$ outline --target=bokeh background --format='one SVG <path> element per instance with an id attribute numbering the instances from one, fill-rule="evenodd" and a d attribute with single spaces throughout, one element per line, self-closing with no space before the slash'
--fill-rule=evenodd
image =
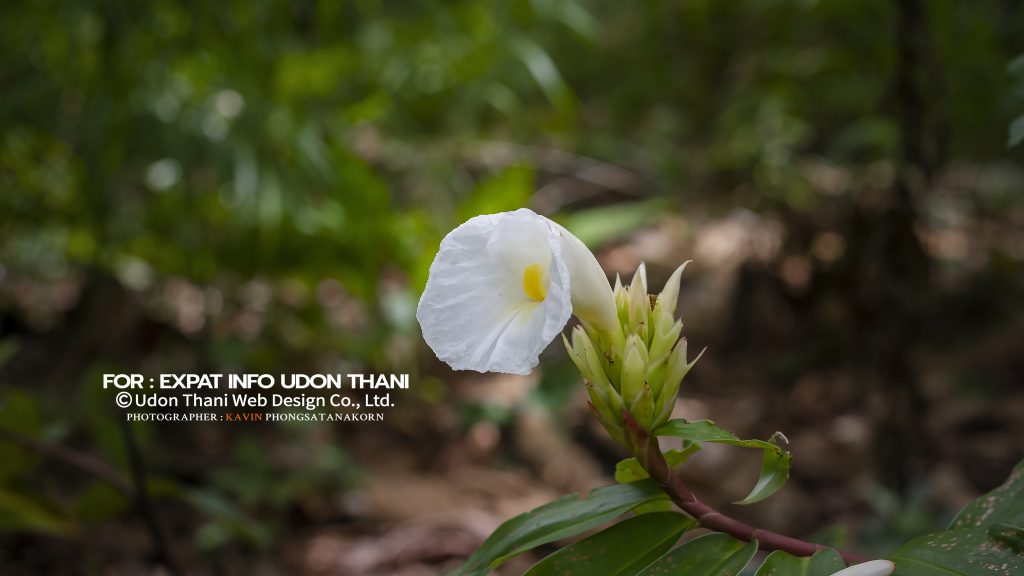
<path id="1" fill-rule="evenodd" d="M 788 486 L 764 504 L 728 510 L 753 523 L 879 555 L 911 536 L 939 527 L 968 499 L 997 485 L 1024 453 L 1024 145 L 1024 4 L 1010 0 L 771 0 L 626 2 L 577 0 L 110 2 L 4 2 L 0 10 L 0 568 L 2 574 L 252 574 L 429 575 L 451 569 L 504 518 L 569 492 L 606 484 L 621 453 L 586 414 L 583 390 L 563 351 L 553 345 L 531 378 L 453 372 L 434 358 L 419 335 L 413 312 L 437 245 L 447 231 L 471 216 L 528 206 L 563 223 L 593 247 L 607 272 L 628 279 L 643 260 L 654 288 L 687 258 L 680 307 L 691 348 L 709 350 L 684 384 L 676 415 L 712 419 L 750 438 L 785 431 L 796 458 Z M 139 424 L 126 431 L 99 374 L 113 372 L 408 372 L 414 385 L 383 424 Z M 744 495 L 757 474 L 758 454 L 710 447 L 690 462 L 685 475 L 704 499 L 722 507 Z M 132 496 L 141 476 L 150 496 L 144 503 Z M 519 574 L 531 556 L 502 571 Z"/>

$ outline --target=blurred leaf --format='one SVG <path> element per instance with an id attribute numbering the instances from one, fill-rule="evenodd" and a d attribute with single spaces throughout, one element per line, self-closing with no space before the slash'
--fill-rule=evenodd
<path id="1" fill-rule="evenodd" d="M 664 214 L 668 205 L 666 200 L 660 198 L 648 200 L 586 209 L 578 211 L 559 219 L 562 224 L 589 247 L 600 246 L 642 228 Z"/>
<path id="2" fill-rule="evenodd" d="M 0 530 L 22 530 L 46 533 L 53 535 L 68 535 L 72 533 L 74 528 L 70 522 L 25 496 L 13 492 L 0 486 Z"/>
<path id="3" fill-rule="evenodd" d="M 533 8 L 539 15 L 554 21 L 560 21 L 583 40 L 590 41 L 599 40 L 600 24 L 591 12 L 582 4 L 573 0 L 533 0 L 531 4 Z"/>
<path id="4" fill-rule="evenodd" d="M 597 488 L 584 498 L 574 495 L 565 497 L 513 518 L 502 524 L 451 576 L 484 575 L 510 557 L 537 546 L 584 532 L 602 524 L 640 504 L 667 497 L 654 482 L 647 481 Z"/>
<path id="5" fill-rule="evenodd" d="M 1024 114 L 1013 120 L 1010 125 L 1008 133 L 1008 147 L 1012 147 L 1015 146 L 1024 140 Z"/>
<path id="6" fill-rule="evenodd" d="M 846 564 L 838 553 L 834 549 L 829 548 L 817 551 L 812 557 L 797 557 L 783 551 L 777 551 L 770 553 L 756 573 L 756 576 L 829 576 L 845 568 Z"/>
<path id="7" fill-rule="evenodd" d="M 898 140 L 898 129 L 892 119 L 867 115 L 852 122 L 841 130 L 830 145 L 828 152 L 829 156 L 841 160 L 851 160 L 861 157 L 870 157 L 894 154 Z"/>
<path id="8" fill-rule="evenodd" d="M 17 338 L 5 338 L 0 341 L 0 367 L 7 363 L 8 360 L 18 351 L 20 344 Z M 0 279 L 2 279 L 2 269 L 0 269 Z"/>
<path id="9" fill-rule="evenodd" d="M 718 532 L 704 535 L 683 544 L 664 555 L 641 572 L 639 576 L 658 576 L 668 574 L 675 576 L 735 576 L 740 574 L 753 557 L 757 550 L 757 542 L 744 543 L 725 534 Z"/>
<path id="10" fill-rule="evenodd" d="M 239 536 L 253 544 L 264 546 L 271 542 L 272 534 L 268 527 L 257 519 L 245 513 L 228 500 L 213 490 L 199 488 L 184 490 L 181 494 L 182 498 L 201 511 L 209 518 L 205 529 L 196 534 L 197 544 L 207 549 L 218 546 L 229 541 L 228 535 Z"/>
<path id="11" fill-rule="evenodd" d="M 471 194 L 459 207 L 457 214 L 460 223 L 478 215 L 495 213 L 515 210 L 526 205 L 534 190 L 534 170 L 528 166 L 512 166 L 485 180 L 478 185 Z"/>
<path id="12" fill-rule="evenodd" d="M 4 387 L 0 389 L 0 422 L 5 429 L 30 438 L 38 438 L 45 422 L 36 399 L 29 393 Z M 35 468 L 40 456 L 12 442 L 0 440 L 0 485 L 4 481 L 22 474 L 25 470 Z"/>
<path id="13" fill-rule="evenodd" d="M 643 515 L 628 519 L 585 539 L 564 548 L 546 557 L 527 571 L 525 576 L 584 576 L 598 574 L 610 576 L 624 576 L 636 574 L 669 549 L 684 532 L 697 526 L 697 521 L 687 516 L 673 512 L 657 512 Z"/>
<path id="14" fill-rule="evenodd" d="M 92 482 L 76 499 L 74 505 L 74 515 L 79 519 L 90 522 L 102 522 L 118 516 L 128 507 L 129 501 L 126 495 L 114 489 L 107 482 Z"/>
<path id="15" fill-rule="evenodd" d="M 571 91 L 548 52 L 540 45 L 528 37 L 520 37 L 513 43 L 516 53 L 525 65 L 552 105 L 564 115 L 572 112 L 575 107 L 574 99 Z"/>
<path id="16" fill-rule="evenodd" d="M 31 437 L 36 437 L 42 428 L 44 421 L 39 405 L 39 401 L 28 392 L 4 386 L 0 390 L 0 421 L 6 429 Z"/>
<path id="17" fill-rule="evenodd" d="M 1007 66 L 1007 74 L 1013 77 L 1024 77 L 1024 54 L 1020 54 L 1012 60 L 1010 62 Z"/>
<path id="18" fill-rule="evenodd" d="M 552 414 L 562 414 L 567 406 L 575 406 L 574 401 L 579 390 L 579 373 L 576 367 L 566 359 L 560 361 L 553 361 L 547 364 L 540 377 L 539 385 L 531 391 L 531 395 Z"/>
<path id="19" fill-rule="evenodd" d="M 329 48 L 316 49 L 303 52 L 283 53 L 278 60 L 274 78 L 277 90 L 283 99 L 326 96 L 336 89 L 358 65 L 358 55 L 352 52 L 350 48 L 343 46 L 334 46 Z"/>
<path id="20" fill-rule="evenodd" d="M 772 495 L 784 485 L 789 476 L 791 454 L 778 445 L 776 435 L 770 441 L 754 440 L 741 440 L 730 432 L 718 426 L 709 420 L 703 420 L 690 422 L 682 419 L 675 419 L 655 430 L 655 435 L 673 437 L 694 442 L 708 442 L 721 443 L 764 450 L 760 475 L 754 489 L 742 500 L 735 503 L 740 504 L 750 504 L 758 502 Z"/>

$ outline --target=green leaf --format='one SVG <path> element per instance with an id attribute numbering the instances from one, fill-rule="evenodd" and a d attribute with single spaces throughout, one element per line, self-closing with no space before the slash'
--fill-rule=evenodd
<path id="1" fill-rule="evenodd" d="M 5 429 L 33 439 L 42 439 L 42 433 L 46 419 L 37 399 L 27 392 L 3 387 L 0 390 L 0 421 Z M 34 469 L 40 455 L 12 442 L 0 442 L 0 485 L 5 484 L 10 479 L 24 474 L 26 470 Z"/>
<path id="2" fill-rule="evenodd" d="M 988 532 L 991 537 L 1004 543 L 1009 546 L 1020 555 L 1024 555 L 1024 529 L 1016 526 L 1012 526 L 1001 523 L 996 523 L 989 527 Z"/>
<path id="3" fill-rule="evenodd" d="M 519 37 L 512 42 L 515 51 L 519 57 L 552 105 L 562 113 L 572 113 L 575 106 L 575 98 L 572 91 L 566 82 L 554 61 L 546 50 L 534 41 L 526 37 Z"/>
<path id="4" fill-rule="evenodd" d="M 97 523 L 117 517 L 130 505 L 130 499 L 126 495 L 113 488 L 106 482 L 97 481 L 92 483 L 75 498 L 72 514 L 76 519 L 88 523 Z"/>
<path id="5" fill-rule="evenodd" d="M 938 574 L 968 576 L 987 576 L 1024 574 L 1024 558 L 1003 540 L 990 537 L 987 526 L 963 529 L 949 530 L 919 537 L 902 546 L 888 557 L 897 565 L 896 576 L 932 576 Z"/>
<path id="6" fill-rule="evenodd" d="M 785 483 L 789 476 L 789 469 L 792 456 L 775 442 L 782 434 L 776 433 L 770 441 L 756 440 L 741 440 L 730 432 L 718 426 L 709 420 L 689 421 L 681 419 L 672 420 L 655 430 L 655 435 L 679 438 L 685 441 L 721 443 L 764 450 L 760 476 L 755 486 L 747 496 L 735 504 L 751 504 L 761 501 L 778 491 Z"/>
<path id="7" fill-rule="evenodd" d="M 1008 138 L 1007 147 L 1012 147 L 1024 141 L 1024 115 L 1021 115 L 1011 122 L 1008 132 Z"/>
<path id="8" fill-rule="evenodd" d="M 1017 77 L 1019 76 L 1024 77 L 1024 53 L 1014 58 L 1007 66 L 1007 74 L 1012 77 Z"/>
<path id="9" fill-rule="evenodd" d="M 7 363 L 7 361 L 11 359 L 20 348 L 20 343 L 16 338 L 11 337 L 0 340 L 0 367 Z"/>
<path id="10" fill-rule="evenodd" d="M 55 535 L 70 535 L 74 530 L 73 524 L 48 509 L 43 505 L 27 497 L 0 487 L 0 531 L 12 530 L 17 531 L 30 531 Z"/>
<path id="11" fill-rule="evenodd" d="M 617 463 L 614 477 L 617 483 L 627 483 L 634 482 L 648 478 L 649 475 L 636 458 L 627 458 Z M 680 450 L 672 449 L 665 452 L 664 456 L 670 469 L 674 469 L 687 461 L 692 454 L 700 450 L 700 444 L 689 442 L 684 442 L 684 449 Z"/>
<path id="12" fill-rule="evenodd" d="M 638 576 L 735 576 L 743 570 L 757 551 L 757 542 L 744 543 L 725 534 L 716 532 L 705 535 L 685 543 L 664 555 L 641 572 Z"/>
<path id="13" fill-rule="evenodd" d="M 770 554 L 754 576 L 829 576 L 845 568 L 846 564 L 838 553 L 834 549 L 828 548 L 819 551 L 810 557 L 797 557 L 782 551 L 776 551 Z"/>
<path id="14" fill-rule="evenodd" d="M 644 480 L 649 477 L 646 471 L 635 458 L 627 458 L 617 463 L 614 477 L 617 483 L 625 484 Z M 667 499 L 662 500 L 657 500 L 639 505 L 632 510 L 636 514 L 645 514 L 653 512 L 662 512 L 672 510 L 673 506 L 672 502 Z"/>
<path id="15" fill-rule="evenodd" d="M 579 534 L 602 524 L 639 505 L 667 497 L 654 482 L 648 480 L 594 489 L 585 499 L 575 495 L 565 497 L 513 518 L 503 524 L 468 558 L 466 562 L 449 576 L 484 576 L 508 558 L 531 548 L 563 538 Z"/>
<path id="16" fill-rule="evenodd" d="M 536 564 L 527 572 L 525 576 L 567 576 L 600 574 L 610 576 L 629 576 L 634 575 L 670 549 L 684 532 L 697 526 L 697 522 L 688 516 L 673 512 L 658 512 L 638 516 L 619 523 L 605 530 L 551 554 Z"/>
<path id="17" fill-rule="evenodd" d="M 788 478 L 791 455 L 787 452 L 765 449 L 763 455 L 761 470 L 758 480 L 751 492 L 742 500 L 734 503 L 743 505 L 752 504 L 765 499 L 773 494 L 783 487 Z"/>
<path id="18" fill-rule="evenodd" d="M 987 494 L 976 499 L 962 509 L 950 524 L 948 529 L 957 529 L 986 526 L 998 522 L 1019 526 L 1024 524 L 1024 459 L 1014 467 L 1005 482 Z"/>
<path id="19" fill-rule="evenodd" d="M 661 512 L 665 512 L 674 510 L 674 505 L 671 500 L 667 499 L 656 500 L 639 505 L 632 510 L 633 513 L 637 515 Z"/>
<path id="20" fill-rule="evenodd" d="M 896 576 L 916 576 L 928 574 L 940 574 L 970 576 L 983 576 L 1024 573 L 1024 515 L 1024 460 L 1014 468 L 1004 484 L 967 505 L 952 522 L 948 530 L 922 536 L 902 545 L 889 558 L 897 564 Z"/>
<path id="21" fill-rule="evenodd" d="M 272 535 L 267 525 L 259 522 L 238 507 L 232 500 L 215 490 L 207 488 L 198 488 L 181 491 L 165 484 L 153 487 L 155 492 L 173 494 L 180 498 L 205 514 L 207 520 L 203 529 L 194 534 L 197 547 L 208 550 L 224 544 L 235 536 L 257 545 L 264 546 L 270 542 Z"/>
<path id="22" fill-rule="evenodd" d="M 462 222 L 478 215 L 495 213 L 515 210 L 526 205 L 535 188 L 535 176 L 534 171 L 531 167 L 522 165 L 513 165 L 491 176 L 477 185 L 473 192 L 458 206 L 457 217 L 458 221 Z"/>
<path id="23" fill-rule="evenodd" d="M 557 220 L 589 247 L 602 245 L 628 234 L 649 224 L 664 215 L 668 205 L 662 197 L 656 199 L 583 209 L 576 211 Z"/>

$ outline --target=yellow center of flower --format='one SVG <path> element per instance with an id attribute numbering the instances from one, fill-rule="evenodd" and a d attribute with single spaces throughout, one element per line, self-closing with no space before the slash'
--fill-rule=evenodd
<path id="1" fill-rule="evenodd" d="M 538 301 L 544 301 L 546 294 L 546 284 L 544 281 L 544 270 L 540 264 L 535 263 L 526 267 L 523 273 L 523 287 L 527 296 L 533 300 Z"/>

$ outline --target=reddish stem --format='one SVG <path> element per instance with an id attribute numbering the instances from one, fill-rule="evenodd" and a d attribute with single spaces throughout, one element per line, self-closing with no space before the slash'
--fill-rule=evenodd
<path id="1" fill-rule="evenodd" d="M 805 541 L 764 529 L 751 526 L 718 511 L 700 500 L 687 488 L 678 474 L 669 467 L 658 445 L 656 438 L 651 437 L 646 431 L 637 426 L 631 415 L 626 415 L 626 421 L 630 436 L 635 442 L 636 451 L 640 460 L 652 479 L 657 482 L 675 504 L 684 511 L 695 518 L 703 527 L 728 534 L 743 541 L 757 541 L 760 548 L 764 550 L 781 550 L 797 556 L 810 556 L 827 546 Z M 867 561 L 867 558 L 855 553 L 839 550 L 839 554 L 848 565 Z"/>

